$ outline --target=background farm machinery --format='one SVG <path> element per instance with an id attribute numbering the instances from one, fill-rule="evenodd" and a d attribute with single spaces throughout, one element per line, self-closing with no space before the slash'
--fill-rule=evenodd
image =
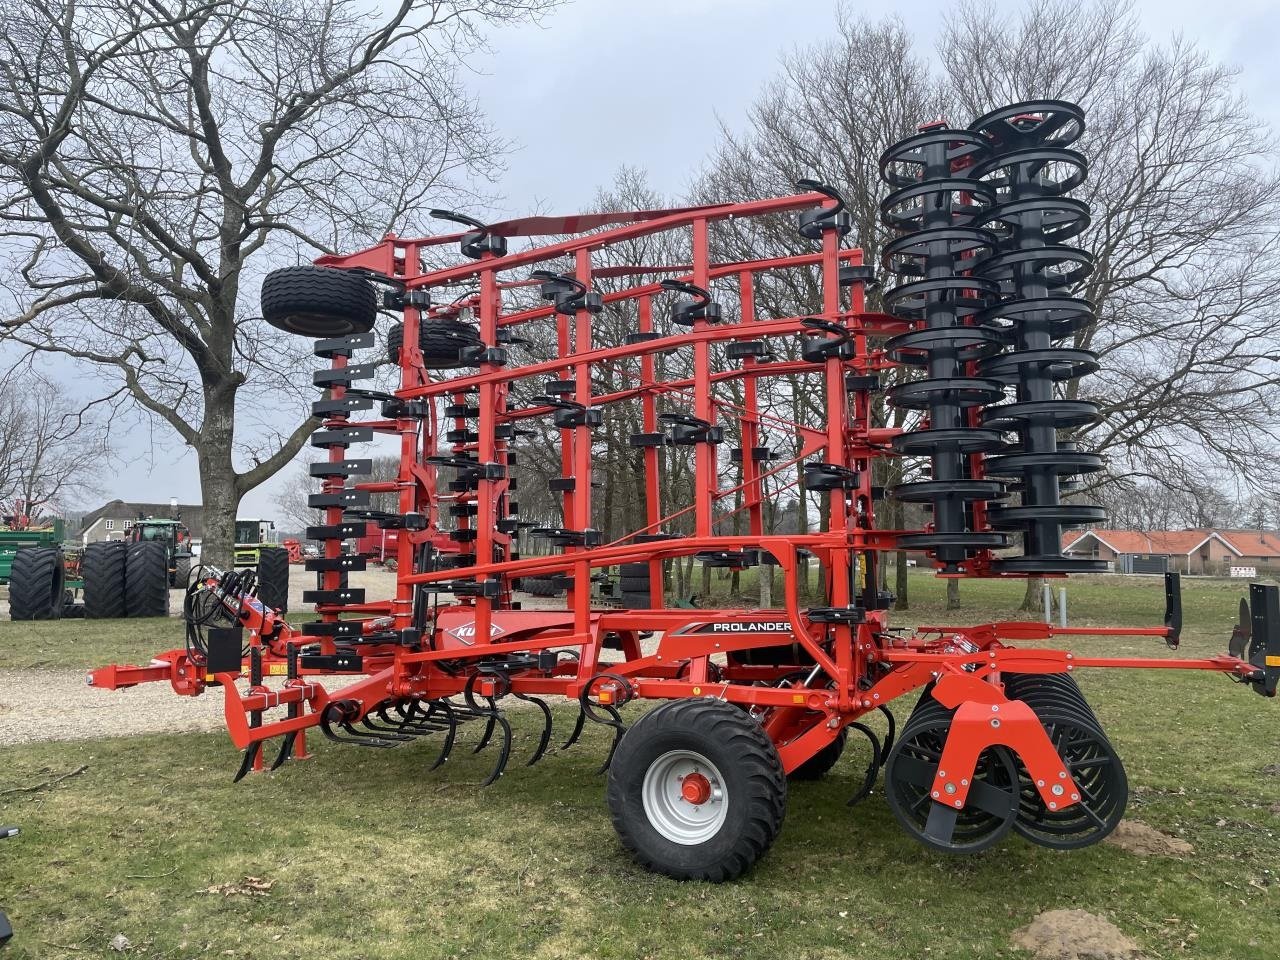
<path id="1" fill-rule="evenodd" d="M 163 680 L 187 696 L 220 687 L 232 742 L 244 751 L 238 776 L 307 755 L 306 732 L 365 748 L 387 748 L 431 735 L 442 745 L 430 767 L 447 760 L 463 723 L 478 722 L 480 747 L 497 744 L 489 783 L 500 777 L 513 749 L 505 705 L 523 702 L 546 720 L 532 761 L 551 745 L 551 695 L 579 704 L 570 745 L 590 720 L 613 728 L 606 797 L 620 838 L 642 865 L 678 878 L 732 879 L 772 844 L 786 811 L 787 777 L 821 777 L 839 758 L 850 730 L 869 739 L 873 758 L 859 797 L 883 774 L 885 798 L 904 829 L 931 848 L 955 852 L 982 850 L 1014 831 L 1039 844 L 1066 849 L 1100 841 L 1122 817 L 1128 792 L 1123 766 L 1072 674 L 1091 667 L 1208 669 L 1274 697 L 1280 673 L 1280 610 L 1277 587 L 1252 585 L 1248 625 L 1217 658 L 1085 658 L 1040 642 L 1077 634 L 1153 637 L 1176 648 L 1182 619 L 1178 579 L 1168 578 L 1165 623 L 1146 628 L 1066 628 L 1027 622 L 893 629 L 878 567 L 886 550 L 925 550 L 943 577 L 1022 577 L 1094 570 L 1094 562 L 1061 555 L 1061 528 L 1103 519 L 1100 509 L 1072 498 L 1066 479 L 1102 469 L 1101 460 L 1066 439 L 1098 413 L 1066 387 L 1098 366 L 1071 338 L 1094 322 L 1090 303 L 1068 293 L 1092 262 L 1068 241 L 1088 227 L 1089 207 L 1068 195 L 1088 167 L 1070 145 L 1084 129 L 1078 107 L 1051 100 L 999 109 L 961 130 L 934 124 L 885 154 L 883 221 L 894 231 L 883 258 L 885 313 L 867 310 L 864 294 L 877 275 L 844 240 L 852 223 L 836 190 L 805 180 L 798 195 L 735 204 L 484 223 L 441 210 L 462 231 L 417 239 L 389 236 L 374 248 L 272 273 L 262 288 L 263 315 L 276 326 L 310 338 L 329 367 L 314 373 L 318 491 L 309 501 L 325 518 L 306 533 L 326 547 L 305 565 L 316 574 L 316 621 L 292 627 L 263 601 L 247 573 L 198 570 L 186 598 L 187 643 L 142 666 L 105 666 L 90 681 L 107 689 Z M 704 565 L 741 570 L 770 564 L 781 576 L 780 605 L 764 610 L 665 606 L 663 563 L 692 556 Z M 647 515 L 639 528 L 605 539 L 592 481 L 597 428 L 623 408 L 641 425 L 630 439 Z M 540 422 L 559 443 L 559 524 L 534 526 L 517 507 L 522 447 Z M 716 230 L 749 235 L 755 221 L 791 216 L 810 253 L 723 263 L 711 256 Z M 343 546 L 376 530 L 397 531 L 395 596 L 372 599 L 346 577 L 366 564 Z M 823 518 L 817 533 L 780 534 L 765 527 L 766 483 L 818 494 Z M 800 272 L 817 278 L 822 308 L 798 316 L 760 316 L 755 291 Z M 633 240 L 677 234 L 687 254 L 682 262 L 617 262 L 610 254 Z M 399 439 L 400 469 L 395 481 L 362 481 L 371 463 L 350 453 L 379 434 Z M 798 388 L 822 398 L 825 422 L 803 425 L 777 415 L 777 394 Z M 885 495 L 928 508 L 923 529 L 880 529 L 875 511 Z M 380 372 L 373 329 L 379 308 L 397 315 L 386 342 L 399 381 L 386 391 L 366 385 Z M 692 453 L 693 497 L 675 502 L 663 479 L 663 460 L 681 448 Z M 522 583 L 545 583 L 566 599 L 550 609 L 526 609 L 513 595 Z M 821 567 L 822 600 L 802 603 L 796 571 L 808 561 Z M 914 470 L 887 492 L 874 479 L 887 458 L 903 458 Z M 593 586 L 616 571 L 621 603 L 593 603 Z M 689 356 L 688 375 L 658 376 L 659 356 Z M 884 404 L 912 412 L 907 430 L 883 426 Z M 624 317 L 629 330 L 618 342 L 604 339 L 604 316 Z M 428 271 L 424 264 L 456 245 L 458 264 Z M 917 702 L 900 724 L 889 705 L 912 693 Z M 510 237 L 560 237 L 513 253 Z M 527 344 L 551 345 L 547 360 L 521 358 Z M 394 494 L 396 510 L 370 509 L 375 494 Z M 799 441 L 792 457 L 776 452 L 780 436 Z M 864 722 L 874 713 L 888 719 L 887 737 Z M 647 712 L 626 708 L 640 700 L 664 701 Z"/>

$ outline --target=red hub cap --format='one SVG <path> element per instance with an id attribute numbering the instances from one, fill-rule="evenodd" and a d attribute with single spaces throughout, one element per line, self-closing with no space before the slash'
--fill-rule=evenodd
<path id="1" fill-rule="evenodd" d="M 684 777 L 681 786 L 681 794 L 684 800 L 696 805 L 700 805 L 707 802 L 711 796 L 711 785 L 708 779 L 700 773 L 695 772 Z"/>

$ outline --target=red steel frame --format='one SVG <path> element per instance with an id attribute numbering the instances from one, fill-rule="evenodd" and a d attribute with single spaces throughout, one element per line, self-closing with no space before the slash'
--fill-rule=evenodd
<path id="1" fill-rule="evenodd" d="M 902 319 L 865 310 L 863 281 L 842 287 L 839 267 L 861 265 L 861 250 L 842 248 L 836 230 L 826 230 L 815 253 L 738 263 L 712 263 L 707 239 L 712 224 L 833 205 L 818 192 L 745 203 L 616 216 L 611 227 L 520 252 L 424 273 L 423 255 L 460 235 L 405 239 L 391 235 L 366 251 L 317 260 L 323 266 L 361 270 L 397 280 L 406 291 L 441 291 L 472 284 L 478 292 L 460 304 L 473 310 L 484 345 L 499 344 L 499 330 L 556 320 L 556 358 L 520 366 L 485 362 L 473 373 L 438 378 L 423 370 L 418 327 L 443 311 L 405 307 L 398 399 L 430 403 L 430 415 L 361 424 L 400 437 L 400 472 L 395 482 L 354 484 L 357 489 L 398 494 L 400 513 L 426 516 L 426 530 L 399 532 L 396 596 L 355 606 L 317 608 L 324 622 L 355 613 L 369 618 L 364 631 L 413 628 L 415 588 L 464 578 L 502 582 L 497 598 L 467 597 L 440 604 L 420 648 L 367 643 L 360 676 L 338 674 L 336 691 L 318 680 L 330 670 L 297 670 L 278 689 L 256 682 L 243 694 L 237 686 L 250 666 L 211 675 L 183 649 L 168 651 L 147 667 L 111 666 L 93 672 L 92 685 L 114 689 L 165 679 L 187 696 L 221 685 L 230 737 L 239 749 L 318 725 L 326 706 L 339 700 L 358 703 L 360 715 L 388 700 L 436 700 L 463 693 L 480 660 L 542 650 L 573 651 L 549 670 L 514 670 L 507 681 L 487 674 L 471 678 L 475 694 L 558 695 L 620 705 L 628 700 L 710 696 L 762 709 L 786 771 L 794 770 L 861 716 L 936 679 L 934 697 L 957 708 L 944 767 L 971 774 L 978 752 L 996 741 L 1012 747 L 1042 783 L 1062 775 L 1063 764 L 1029 707 L 1003 697 L 1002 673 L 1063 673 L 1082 667 L 1164 668 L 1218 671 L 1243 680 L 1256 669 L 1235 655 L 1196 659 L 1076 657 L 1064 650 L 1014 647 L 1013 643 L 1077 635 L 1172 637 L 1170 627 L 1070 629 L 1029 621 L 918 629 L 909 635 L 890 633 L 884 609 L 868 609 L 862 622 L 815 622 L 801 604 L 796 577 L 803 550 L 822 566 L 833 609 L 854 607 L 864 558 L 895 549 L 900 533 L 875 527 L 871 466 L 899 431 L 873 427 L 870 392 L 846 389 L 846 377 L 881 374 L 893 366 L 875 341 L 910 329 Z M 569 399 L 590 410 L 639 401 L 646 433 L 659 431 L 658 398 L 685 403 L 687 412 L 709 423 L 738 418 L 743 451 L 740 482 L 722 488 L 716 446 L 696 443 L 694 502 L 664 506 L 659 481 L 659 448 L 644 449 L 646 526 L 601 546 L 568 546 L 551 555 L 514 557 L 515 536 L 498 531 L 497 521 L 510 492 L 510 445 L 497 428 L 551 413 L 550 407 L 510 409 L 511 385 L 547 377 L 573 381 Z M 503 303 L 534 268 L 572 259 L 575 279 L 591 288 L 600 253 L 620 242 L 668 231 L 688 232 L 691 264 L 646 268 L 699 285 L 737 283 L 739 318 L 716 323 L 698 320 L 689 331 L 631 344 L 601 345 L 585 307 L 570 319 L 547 306 L 508 310 Z M 712 370 L 712 345 L 814 333 L 800 316 L 757 318 L 754 292 L 761 276 L 785 270 L 820 270 L 823 308 L 816 317 L 847 329 L 855 348 L 849 359 L 832 354 L 823 362 L 742 360 L 741 365 Z M 782 610 L 663 609 L 662 561 L 704 552 L 749 550 L 770 554 L 782 574 Z M 770 534 L 763 523 L 764 480 L 781 476 L 811 458 L 858 471 L 857 488 L 826 493 L 826 529 L 802 536 Z M 498 468 L 471 493 L 444 493 L 431 463 L 446 429 L 466 429 L 466 420 L 443 421 L 440 403 L 463 403 L 478 396 L 478 442 L 452 448 Z M 283 675 L 291 646 L 316 643 L 325 655 L 338 651 L 334 638 L 303 635 L 269 611 L 247 607 L 241 618 L 264 676 Z M 820 375 L 828 414 L 825 431 L 787 422 L 761 411 L 760 392 L 781 375 Z M 562 428 L 563 478 L 575 481 L 563 497 L 564 527 L 583 532 L 593 526 L 591 426 Z M 474 502 L 474 566 L 427 572 L 415 569 L 415 549 L 424 542 L 458 550 L 441 527 L 442 505 Z M 591 602 L 591 574 L 623 563 L 650 563 L 652 610 L 620 610 Z M 816 686 L 770 686 L 796 666 L 750 666 L 735 654 L 795 642 L 818 669 Z M 572 582 L 563 610 L 515 610 L 510 587 L 518 577 L 567 575 Z M 606 307 L 634 308 L 637 332 L 653 331 L 655 309 L 670 296 L 655 281 L 605 294 Z M 780 427 L 802 438 L 802 454 L 768 470 L 750 455 L 767 429 Z M 599 364 L 638 366 L 636 386 L 610 395 L 592 395 L 591 370 Z M 692 350 L 693 378 L 661 383 L 654 360 L 661 351 Z M 634 538 L 692 513 L 693 536 L 640 543 Z M 719 509 L 741 493 L 747 533 L 726 536 L 717 529 L 734 511 Z M 744 383 L 740 407 L 717 397 L 717 386 L 734 377 Z M 641 650 L 642 631 L 661 634 L 651 653 Z M 263 717 L 263 713 L 292 704 L 294 717 Z M 339 572 L 322 574 L 324 589 L 340 587 Z M 996 730 L 985 719 L 1001 708 L 1007 721 Z M 604 646 L 610 634 L 620 640 L 620 657 Z M 331 507 L 326 523 L 341 523 L 343 508 Z M 324 482 L 327 493 L 344 488 L 339 476 Z M 340 544 L 329 542 L 326 557 L 340 557 Z M 960 807 L 968 788 L 952 794 Z M 324 426 L 348 426 L 344 416 Z"/>

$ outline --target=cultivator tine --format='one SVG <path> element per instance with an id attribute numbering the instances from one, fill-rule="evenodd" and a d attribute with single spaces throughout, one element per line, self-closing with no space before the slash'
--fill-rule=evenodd
<path id="1" fill-rule="evenodd" d="M 493 712 L 489 713 L 487 717 L 485 729 L 479 741 L 473 749 L 473 754 L 477 754 L 487 746 L 491 740 L 497 724 L 497 716 L 496 705 L 493 705 Z"/>
<path id="2" fill-rule="evenodd" d="M 566 750 L 575 744 L 579 739 L 584 730 L 586 718 L 586 711 L 580 708 L 572 731 L 569 737 L 559 749 Z"/>
<path id="3" fill-rule="evenodd" d="M 367 747 L 384 748 L 395 747 L 397 743 L 382 738 L 375 734 L 356 730 L 351 725 L 351 717 L 346 709 L 336 703 L 327 705 L 321 716 L 320 728 L 324 736 L 333 742 Z M 348 736 L 341 736 L 332 729 L 335 722 Z"/>
<path id="4" fill-rule="evenodd" d="M 873 731 L 863 723 L 855 722 L 848 725 L 865 735 L 871 744 L 872 756 L 865 773 L 864 781 L 846 803 L 847 807 L 852 807 L 871 794 L 887 751 Z M 893 734 L 892 718 L 889 736 L 890 742 Z"/>
<path id="5" fill-rule="evenodd" d="M 243 754 L 243 758 L 239 768 L 233 779 L 233 783 L 236 783 L 243 779 L 253 768 L 262 748 L 262 741 L 257 741 L 248 745 Z"/>
<path id="6" fill-rule="evenodd" d="M 291 756 L 297 735 L 296 731 L 284 735 L 279 753 L 271 765 L 270 770 L 274 771 L 284 764 Z"/>
<path id="7" fill-rule="evenodd" d="M 626 730 L 625 726 L 616 708 L 607 704 L 595 704 L 600 708 L 606 710 L 611 717 L 611 721 L 598 721 L 614 728 L 614 736 L 606 758 L 598 769 L 597 774 L 604 774 L 609 768 L 617 748 Z"/>
<path id="8" fill-rule="evenodd" d="M 454 704 L 447 700 L 440 700 L 431 702 L 428 717 L 437 709 L 442 710 L 447 725 L 444 742 L 440 752 L 433 764 L 428 768 L 432 771 L 436 770 L 446 762 L 450 755 L 456 740 L 458 722 Z"/>
<path id="9" fill-rule="evenodd" d="M 490 699 L 490 718 L 493 726 L 502 729 L 502 740 L 498 758 L 489 775 L 481 782 L 480 786 L 489 786 L 502 776 L 509 759 L 512 745 L 512 729 L 510 723 L 496 706 L 496 702 Z"/>
<path id="10" fill-rule="evenodd" d="M 894 744 L 897 725 L 895 716 L 886 705 L 881 705 L 878 709 L 886 717 L 888 728 L 882 747 L 881 760 L 881 766 L 887 759 L 888 755 Z"/>
<path id="11" fill-rule="evenodd" d="M 537 748 L 525 765 L 533 766 L 544 756 L 552 736 L 553 724 L 552 712 L 546 702 L 536 697 L 514 692 L 513 696 L 517 699 L 535 704 L 542 712 L 544 721 L 543 728 Z"/>

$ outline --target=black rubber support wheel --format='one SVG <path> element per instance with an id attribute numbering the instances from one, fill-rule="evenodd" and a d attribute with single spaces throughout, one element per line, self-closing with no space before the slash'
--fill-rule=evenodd
<path id="1" fill-rule="evenodd" d="M 260 601 L 265 605 L 282 613 L 288 613 L 289 581 L 289 562 L 287 549 L 279 547 L 262 547 L 259 552 L 259 561 L 257 565 L 257 594 Z"/>
<path id="2" fill-rule="evenodd" d="M 85 617 L 92 619 L 111 619 L 125 616 L 125 570 L 128 545 L 123 541 L 103 541 L 88 544 L 83 551 L 81 563 Z"/>
<path id="3" fill-rule="evenodd" d="M 642 577 L 623 575 L 620 579 L 620 588 L 623 592 L 636 593 L 648 593 L 651 580 L 647 577 Z"/>
<path id="4" fill-rule="evenodd" d="M 164 544 L 156 540 L 128 544 L 125 568 L 125 611 L 127 617 L 162 617 L 169 615 L 169 595 L 167 554 Z"/>
<path id="5" fill-rule="evenodd" d="M 264 319 L 271 325 L 287 332 L 314 338 L 343 336 L 372 330 L 376 316 L 376 296 L 372 284 L 364 277 L 348 270 L 307 265 L 282 268 L 269 273 L 263 282 L 261 290 L 261 308 Z"/>
<path id="6" fill-rule="evenodd" d="M 607 796 L 613 823 L 623 844 L 643 867 L 673 878 L 722 882 L 740 877 L 768 850 L 780 831 L 786 809 L 787 783 L 776 749 L 758 723 L 736 706 L 711 697 L 666 702 L 643 716 L 623 737 L 610 763 Z"/>
<path id="7" fill-rule="evenodd" d="M 846 745 L 848 733 L 848 729 L 842 729 L 836 739 L 820 750 L 812 757 L 793 770 L 789 775 L 790 780 L 803 781 L 816 781 L 821 779 L 834 767 L 841 757 Z"/>
<path id="8" fill-rule="evenodd" d="M 481 341 L 475 327 L 462 321 L 447 319 L 421 321 L 419 331 L 419 345 L 425 369 L 453 369 L 477 365 L 475 361 L 462 359 L 460 350 L 481 346 Z M 387 331 L 388 358 L 394 363 L 399 363 L 400 351 L 403 344 L 403 324 L 395 324 Z"/>
<path id="9" fill-rule="evenodd" d="M 62 551 L 56 547 L 29 547 L 18 550 L 14 555 L 9 582 L 10 617 L 14 620 L 50 620 L 62 618 L 65 576 Z"/>
<path id="10" fill-rule="evenodd" d="M 620 565 L 619 572 L 621 577 L 626 578 L 643 578 L 647 580 L 650 578 L 650 567 L 648 563 L 625 563 Z"/>
<path id="11" fill-rule="evenodd" d="M 188 556 L 177 557 L 174 562 L 174 571 L 171 580 L 171 586 L 184 589 L 188 584 L 189 577 L 192 564 L 192 558 Z"/>

